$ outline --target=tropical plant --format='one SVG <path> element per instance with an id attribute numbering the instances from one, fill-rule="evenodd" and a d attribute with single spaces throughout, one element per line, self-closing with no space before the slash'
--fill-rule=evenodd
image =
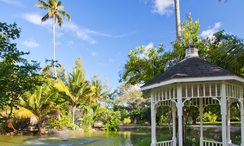
<path id="1" fill-rule="evenodd" d="M 33 94 L 30 95 L 32 96 L 23 96 L 20 98 L 21 102 L 20 107 L 18 113 L 14 116 L 18 119 L 26 118 L 30 118 L 32 120 L 30 120 L 32 124 L 36 124 L 37 123 L 39 134 L 41 134 L 42 130 L 42 122 L 45 116 L 49 114 L 49 113 L 53 111 L 52 104 L 50 101 L 50 99 L 54 96 L 57 91 L 53 86 L 55 81 L 53 80 L 48 83 L 41 86 L 37 86 Z"/>
<path id="2" fill-rule="evenodd" d="M 130 117 L 126 118 L 124 118 L 123 123 L 125 125 L 127 125 L 131 123 Z"/>
<path id="3" fill-rule="evenodd" d="M 56 118 L 50 119 L 52 118 L 48 119 L 49 120 L 45 123 L 49 126 L 49 128 L 53 129 L 51 128 L 55 128 L 60 127 L 58 128 L 63 129 L 67 127 L 72 128 L 73 125 L 71 123 L 71 119 L 67 114 L 66 116 L 66 112 L 62 113 L 61 112 L 61 116 L 60 120 L 54 119 Z"/>
<path id="4" fill-rule="evenodd" d="M 48 0 L 48 3 L 43 0 L 38 0 L 39 2 L 36 6 L 41 8 L 43 9 L 47 9 L 48 11 L 41 19 L 42 22 L 45 22 L 48 18 L 52 18 L 53 20 L 53 52 L 53 65 L 54 69 L 55 77 L 57 77 L 57 73 L 55 65 L 55 29 L 56 19 L 58 22 L 58 24 L 61 28 L 63 24 L 63 20 L 61 16 L 59 15 L 61 14 L 67 18 L 69 20 L 71 20 L 70 15 L 64 11 L 63 12 L 64 7 L 61 2 L 61 1 L 52 0 Z"/>
<path id="5" fill-rule="evenodd" d="M 18 28 L 16 23 L 8 25 L 7 23 L 0 23 L 0 78 L 1 76 L 0 83 L 0 110 L 3 110 L 6 106 L 9 109 L 6 115 L 0 115 L 1 131 L 4 126 L 9 119 L 13 118 L 13 112 L 14 108 L 18 106 L 19 102 L 19 97 L 27 91 L 31 89 L 37 85 L 42 85 L 43 82 L 39 79 L 43 76 L 37 73 L 41 69 L 38 62 L 32 60 L 30 64 L 26 59 L 21 56 L 26 55 L 30 53 L 17 50 L 17 44 L 10 42 L 20 37 L 20 29 Z"/>
<path id="6" fill-rule="evenodd" d="M 82 72 L 82 70 L 73 69 L 73 73 L 71 74 L 66 73 L 66 85 L 63 81 L 59 79 L 57 79 L 57 84 L 56 82 L 55 86 L 60 92 L 65 94 L 66 95 L 65 97 L 67 101 L 69 101 L 72 107 L 72 112 L 73 110 L 72 117 L 72 123 L 74 124 L 75 109 L 79 103 L 85 103 L 89 101 L 89 97 L 93 95 L 95 87 L 94 86 L 90 86 L 89 81 L 88 82 L 85 78 L 85 76 Z"/>
<path id="7" fill-rule="evenodd" d="M 106 98 L 108 97 L 110 89 L 109 91 L 108 87 L 109 89 L 107 82 L 107 81 L 106 79 L 103 85 L 100 78 L 99 80 L 99 75 L 94 75 L 91 81 L 91 85 L 95 87 L 94 90 L 95 91 L 93 95 L 91 97 L 90 101 L 94 103 L 95 104 L 97 104 L 99 100 L 99 99 Z"/>

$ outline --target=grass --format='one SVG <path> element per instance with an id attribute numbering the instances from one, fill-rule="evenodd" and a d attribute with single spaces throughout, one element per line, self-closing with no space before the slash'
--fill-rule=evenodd
<path id="1" fill-rule="evenodd" d="M 203 122 L 203 125 L 220 125 L 221 127 L 222 123 L 221 121 L 216 121 L 218 122 Z M 237 121 L 233 122 L 230 122 L 231 126 L 241 126 L 241 122 L 235 122 Z M 197 125 L 200 125 L 200 122 L 197 122 Z"/>

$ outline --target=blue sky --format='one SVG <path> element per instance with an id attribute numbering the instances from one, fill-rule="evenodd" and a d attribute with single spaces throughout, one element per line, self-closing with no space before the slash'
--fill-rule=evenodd
<path id="1" fill-rule="evenodd" d="M 62 0 L 62 5 L 65 7 L 64 10 L 71 15 L 71 21 L 68 22 L 64 17 L 64 24 L 62 28 L 56 27 L 56 58 L 60 63 L 64 63 L 68 72 L 72 72 L 72 67 L 78 55 L 82 58 L 84 67 L 87 73 L 87 79 L 91 78 L 93 74 L 100 74 L 100 78 L 104 81 L 104 76 L 107 76 L 108 82 L 114 89 L 120 85 L 119 81 L 119 73 L 126 62 L 129 51 L 134 49 L 138 46 L 144 45 L 148 47 L 157 46 L 163 42 L 166 46 L 165 50 L 173 50 L 170 44 L 175 38 L 175 25 L 174 0 L 81 0 Z M 45 59 L 52 59 L 53 54 L 52 49 L 52 23 L 51 19 L 43 23 L 39 20 L 48 12 L 46 10 L 35 7 L 37 0 L 0 0 L 0 14 L 1 22 L 11 23 L 16 22 L 22 31 L 19 39 L 16 41 L 18 49 L 25 51 L 30 51 L 30 55 L 26 56 L 27 59 L 41 61 L 41 66 L 45 63 Z M 244 0 L 235 0 L 225 3 L 219 3 L 218 0 L 180 0 L 180 11 L 181 21 L 185 20 L 185 13 L 192 13 L 193 22 L 199 18 L 201 27 L 200 27 L 199 35 L 203 37 L 211 36 L 214 32 L 224 29 L 227 33 L 231 33 L 241 38 L 244 38 L 244 8 Z"/>

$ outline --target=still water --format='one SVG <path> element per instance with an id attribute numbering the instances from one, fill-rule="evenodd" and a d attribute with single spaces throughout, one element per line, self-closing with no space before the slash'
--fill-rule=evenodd
<path id="1" fill-rule="evenodd" d="M 68 139 L 70 141 L 61 141 L 63 140 L 59 135 L 47 136 L 0 136 L 0 146 L 20 146 L 31 145 L 50 146 L 77 146 L 81 145 L 88 146 L 130 146 L 134 145 L 135 141 L 148 137 L 150 137 L 150 132 L 134 132 L 130 131 L 114 132 L 109 132 L 99 131 L 97 132 L 92 132 L 80 134 L 75 134 L 71 135 Z"/>

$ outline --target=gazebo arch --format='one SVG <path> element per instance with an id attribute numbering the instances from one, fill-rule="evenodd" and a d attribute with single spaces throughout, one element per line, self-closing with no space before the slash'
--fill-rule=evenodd
<path id="1" fill-rule="evenodd" d="M 225 146 L 232 145 L 230 137 L 230 110 L 229 105 L 233 102 L 237 101 L 241 103 L 241 146 L 244 146 L 244 112 L 243 97 L 244 77 L 235 73 L 220 67 L 212 63 L 206 61 L 198 57 L 198 47 L 190 43 L 185 49 L 186 53 L 185 59 L 148 82 L 141 87 L 141 90 L 147 95 L 151 96 L 151 135 L 152 139 L 151 146 L 162 145 L 171 145 L 176 146 L 176 130 L 175 123 L 176 111 L 177 109 L 178 120 L 179 146 L 183 146 L 182 131 L 182 118 L 183 114 L 182 110 L 183 106 L 194 106 L 198 108 L 200 113 L 200 146 L 211 144 L 215 144 L 217 146 Z M 209 141 L 203 140 L 203 131 L 202 120 L 204 107 L 209 105 L 220 105 L 221 109 L 222 123 L 222 142 Z M 156 115 L 156 105 L 163 105 L 161 106 L 172 105 L 173 121 L 173 136 L 171 141 L 156 142 L 156 123 L 155 119 Z"/>

